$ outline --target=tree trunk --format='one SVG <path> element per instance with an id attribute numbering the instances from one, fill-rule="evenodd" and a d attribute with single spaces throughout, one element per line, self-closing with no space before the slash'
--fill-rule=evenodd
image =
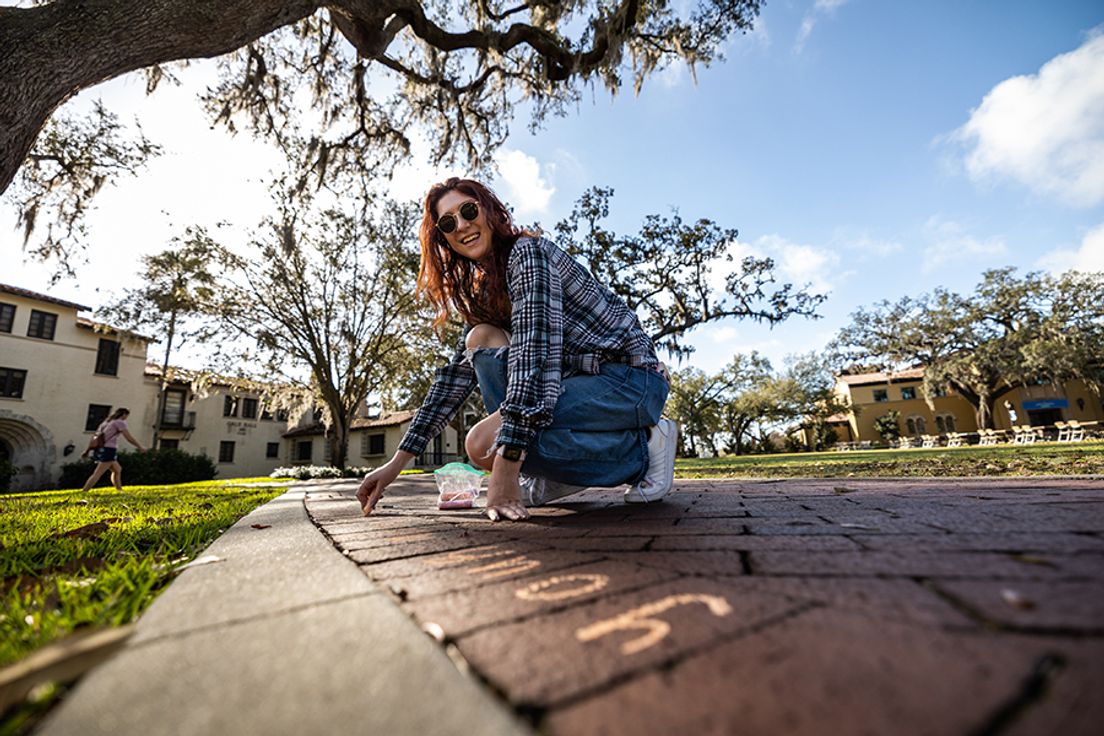
<path id="1" fill-rule="evenodd" d="M 346 464 L 348 451 L 348 418 L 343 415 L 339 417 L 334 416 L 331 428 L 333 439 L 331 463 L 334 467 L 344 469 Z"/>
<path id="2" fill-rule="evenodd" d="M 159 449 L 159 443 L 168 383 L 167 371 L 169 366 L 171 352 L 175 335 L 175 327 L 177 316 L 175 310 L 171 315 L 166 340 L 166 348 L 161 370 L 157 408 L 154 423 L 154 431 L 151 449 Z"/>
<path id="3" fill-rule="evenodd" d="M 454 417 L 451 423 L 457 437 L 457 446 L 456 453 L 459 460 L 465 462 L 469 460 L 466 453 L 466 449 L 465 445 L 466 435 L 464 424 L 464 408 L 462 405 L 461 408 Z"/>
<path id="4" fill-rule="evenodd" d="M 313 13 L 321 3 L 302 0 L 148 0 L 139 3 L 125 0 L 56 0 L 48 4 L 30 8 L 0 8 L 0 194 L 8 188 L 50 114 L 78 91 L 129 72 L 169 61 L 220 56 Z"/>

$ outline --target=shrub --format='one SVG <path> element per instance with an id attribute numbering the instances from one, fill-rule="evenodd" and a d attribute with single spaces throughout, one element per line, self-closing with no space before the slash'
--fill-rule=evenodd
<path id="1" fill-rule="evenodd" d="M 886 442 L 891 442 L 900 437 L 899 412 L 895 410 L 890 411 L 874 420 L 873 424 L 874 428 Z"/>
<path id="2" fill-rule="evenodd" d="M 12 478 L 17 474 L 18 470 L 15 465 L 4 459 L 0 459 L 0 492 L 5 492 L 9 490 Z"/>
<path id="3" fill-rule="evenodd" d="M 330 466 L 303 465 L 276 468 L 269 476 L 275 479 L 289 479 L 304 480 L 338 478 L 361 478 L 376 468 L 368 466 L 348 466 L 343 469 Z M 401 475 L 422 474 L 427 472 L 423 469 L 406 469 L 401 471 Z"/>
<path id="4" fill-rule="evenodd" d="M 275 469 L 269 476 L 273 478 L 289 478 L 299 480 L 321 479 L 328 478 L 343 478 L 341 470 L 335 467 L 325 466 L 304 465 L 302 466 L 280 467 Z"/>
<path id="5" fill-rule="evenodd" d="M 140 453 L 124 452 L 119 454 L 119 461 L 123 468 L 123 484 L 128 485 L 151 485 L 193 482 L 213 479 L 218 471 L 214 461 L 206 455 L 189 453 L 176 449 L 159 449 Z M 93 460 L 79 461 L 63 465 L 59 488 L 81 488 L 97 465 Z M 109 486 L 111 482 L 109 472 L 103 475 L 96 486 Z"/>

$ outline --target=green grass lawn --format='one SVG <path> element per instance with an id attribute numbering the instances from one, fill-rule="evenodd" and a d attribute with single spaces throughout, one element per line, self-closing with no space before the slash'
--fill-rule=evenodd
<path id="1" fill-rule="evenodd" d="M 212 542 L 219 534 L 251 510 L 284 492 L 285 486 L 243 486 L 242 483 L 270 481 L 266 478 L 211 481 L 169 486 L 126 487 L 121 493 L 110 489 L 58 491 L 0 496 L 0 666 L 7 665 L 76 630 L 122 625 L 134 619 L 172 579 L 177 568 Z"/>
<path id="2" fill-rule="evenodd" d="M 1008 445 L 896 450 L 890 449 L 838 452 L 801 453 L 680 459 L 676 462 L 676 478 L 746 477 L 885 477 L 1080 475 L 1104 474 L 1104 441 L 1074 443 L 1041 443 L 1018 446 Z"/>

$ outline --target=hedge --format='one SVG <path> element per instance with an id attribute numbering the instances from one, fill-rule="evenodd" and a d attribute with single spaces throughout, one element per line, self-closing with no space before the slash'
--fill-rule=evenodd
<path id="1" fill-rule="evenodd" d="M 124 485 L 149 485 L 182 483 L 214 479 L 218 469 L 210 457 L 200 454 L 192 454 L 176 449 L 159 449 L 141 453 L 121 452 L 118 460 L 122 466 L 122 481 Z M 63 464 L 58 488 L 81 488 L 96 466 L 95 460 L 89 460 Z M 111 486 L 110 472 L 106 472 L 96 486 Z"/>

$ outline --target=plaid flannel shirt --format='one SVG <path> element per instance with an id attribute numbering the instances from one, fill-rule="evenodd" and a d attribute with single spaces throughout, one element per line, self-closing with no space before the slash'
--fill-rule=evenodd
<path id="1" fill-rule="evenodd" d="M 514 245 L 507 264 L 507 285 L 512 308 L 506 396 L 500 408 L 504 420 L 496 444 L 528 447 L 539 430 L 551 422 L 562 378 L 582 373 L 597 374 L 603 361 L 617 361 L 640 367 L 658 367 L 655 349 L 634 312 L 622 300 L 552 242 L 543 238 L 521 237 Z M 399 446 L 416 456 L 438 434 L 478 384 L 462 340 L 451 360 L 436 372 L 434 382 Z"/>

